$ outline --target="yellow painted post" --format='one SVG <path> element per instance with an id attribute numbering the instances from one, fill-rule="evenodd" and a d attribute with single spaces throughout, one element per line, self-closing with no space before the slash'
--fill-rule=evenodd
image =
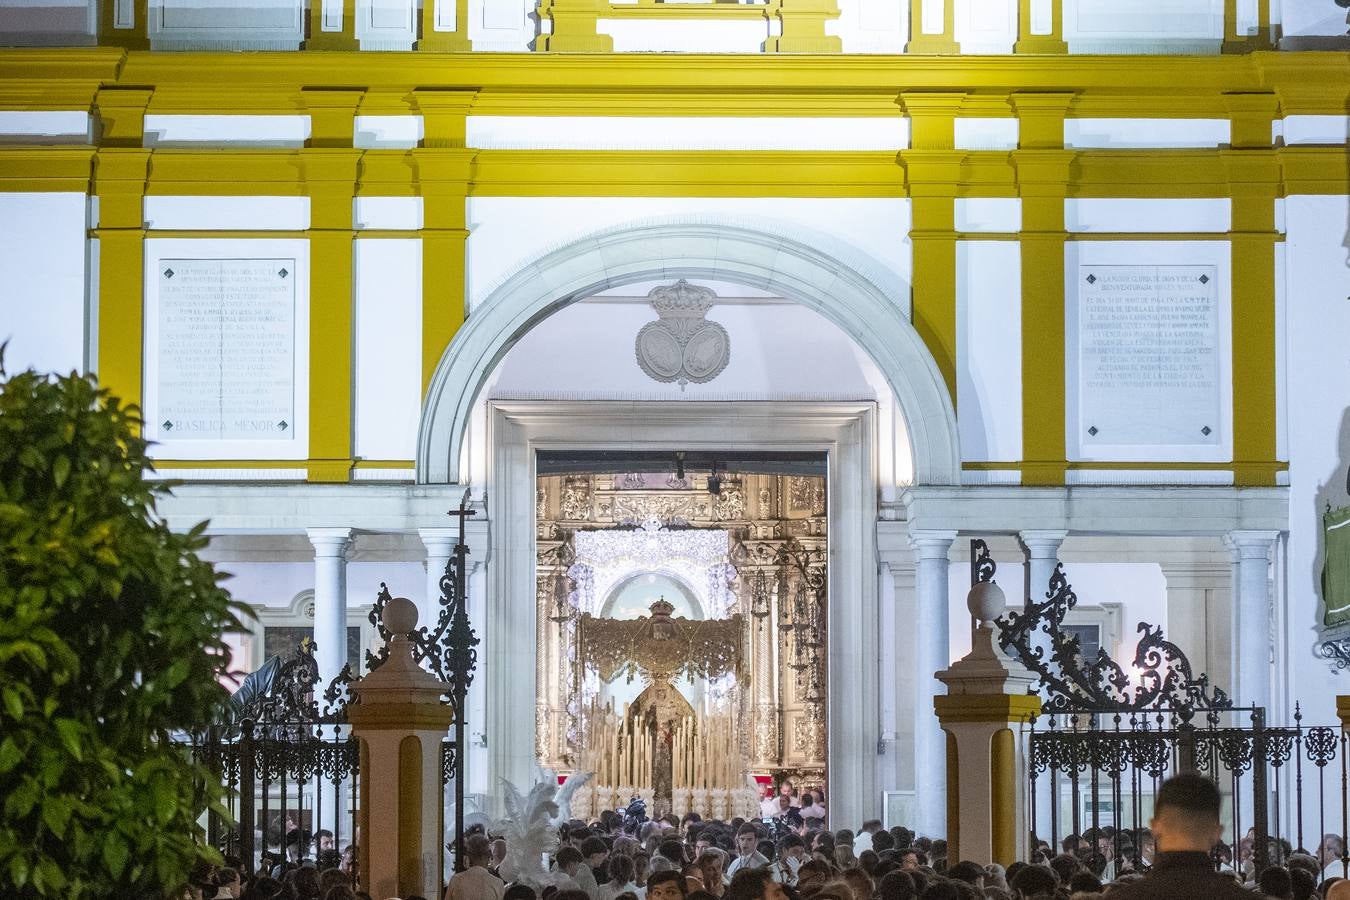
<path id="1" fill-rule="evenodd" d="M 841 16 L 836 0 L 775 0 L 770 9 L 770 15 L 777 18 L 781 25 L 781 36 L 768 37 L 765 43 L 765 52 L 842 53 L 842 39 L 838 36 L 826 35 L 825 23 Z"/>
<path id="2" fill-rule="evenodd" d="M 422 0 L 421 32 L 416 44 L 416 49 L 420 51 L 441 52 L 466 52 L 473 48 L 469 36 L 469 5 L 467 0 L 455 0 L 455 17 L 453 30 L 437 30 L 436 25 L 440 17 L 441 5 L 448 0 Z"/>
<path id="3" fill-rule="evenodd" d="M 103 148 L 95 158 L 93 189 L 99 200 L 99 289 L 97 330 L 98 364 L 97 375 L 101 384 L 125 402 L 138 405 L 142 402 L 143 355 L 144 273 L 143 203 L 151 153 L 147 150 L 132 148 Z"/>
<path id="4" fill-rule="evenodd" d="M 960 47 L 954 36 L 954 5 L 957 0 L 935 0 L 942 4 L 942 31 L 928 34 L 923 28 L 923 7 L 926 0 L 910 0 L 910 38 L 906 46 L 906 53 L 917 54 L 941 54 L 948 55 L 960 53 Z"/>
<path id="5" fill-rule="evenodd" d="M 466 120 L 476 96 L 472 91 L 416 91 L 415 100 L 424 117 L 424 145 L 413 152 L 419 191 L 423 198 L 422 265 L 422 364 L 424 393 L 441 358 L 466 315 L 466 274 L 465 257 L 467 236 L 466 204 L 475 153 L 466 148 Z"/>
<path id="6" fill-rule="evenodd" d="M 305 50 L 346 51 L 359 49 L 359 42 L 355 35 L 356 0 L 329 0 L 333 5 L 326 11 L 324 0 L 313 0 L 308 9 L 308 35 L 304 45 Z"/>
<path id="7" fill-rule="evenodd" d="M 899 154 L 905 171 L 912 212 L 911 236 L 913 259 L 913 323 L 940 368 L 954 404 L 956 400 L 956 244 L 954 204 L 965 154 L 954 149 L 954 120 L 966 96 L 962 92 L 904 92 L 897 101 L 909 117 L 911 125 L 911 149 Z"/>
<path id="8" fill-rule="evenodd" d="M 1018 0 L 1018 38 L 1014 45 L 1014 52 L 1018 54 L 1064 54 L 1068 52 L 1067 44 L 1063 39 L 1062 20 L 1063 0 Z M 1032 31 L 1034 7 L 1048 8 L 1050 29 L 1048 33 L 1038 34 Z"/>
<path id="9" fill-rule="evenodd" d="M 1280 468 L 1277 449 L 1275 278 L 1275 201 L 1280 194 L 1282 173 L 1279 158 L 1272 146 L 1272 123 L 1280 107 L 1274 94 L 1226 94 L 1231 120 L 1231 150 L 1220 151 L 1228 177 L 1231 200 L 1231 292 L 1233 407 L 1233 482 L 1239 486 L 1274 486 Z"/>
<path id="10" fill-rule="evenodd" d="M 1275 42 L 1270 13 L 1270 0 L 1257 0 L 1257 25 L 1255 31 L 1239 30 L 1237 15 L 1237 0 L 1224 0 L 1224 37 L 1221 49 L 1223 53 L 1243 53 L 1259 50 L 1271 49 Z"/>
<path id="11" fill-rule="evenodd" d="M 540 8 L 540 16 L 549 19 L 551 30 L 549 34 L 541 35 L 537 42 L 539 49 L 556 52 L 613 52 L 612 36 L 598 34 L 598 20 L 609 8 L 608 0 L 547 0 Z"/>
<path id="12" fill-rule="evenodd" d="M 100 4 L 98 44 L 105 47 L 118 47 L 129 50 L 146 50 L 150 48 L 147 34 L 149 11 L 149 0 L 105 0 Z"/>
<path id="13" fill-rule="evenodd" d="M 1025 764 L 1012 732 L 1040 714 L 1040 698 L 1027 693 L 1036 676 L 997 647 L 993 621 L 1006 609 L 1006 596 L 994 582 L 973 585 L 966 599 L 971 618 L 971 650 L 935 676 L 948 691 L 933 698 L 934 710 L 948 738 L 948 834 L 950 859 L 965 858 L 994 861 L 1006 866 L 1025 856 L 1026 824 Z"/>
<path id="14" fill-rule="evenodd" d="M 310 256 L 310 439 L 308 479 L 313 482 L 347 482 L 352 468 L 353 304 L 352 202 L 361 152 L 353 149 L 329 148 L 307 150 L 302 158 L 305 189 L 311 201 Z"/>
<path id="15" fill-rule="evenodd" d="M 1011 101 L 1019 119 L 1019 148 L 1013 155 L 1022 207 L 1021 257 L 1023 452 L 1021 483 L 1028 485 L 1062 485 L 1066 468 L 1065 301 L 1064 255 L 1065 251 L 1064 208 L 1072 153 L 1063 149 L 1063 121 L 1073 96 L 1069 94 L 1041 94 L 1013 93 Z"/>

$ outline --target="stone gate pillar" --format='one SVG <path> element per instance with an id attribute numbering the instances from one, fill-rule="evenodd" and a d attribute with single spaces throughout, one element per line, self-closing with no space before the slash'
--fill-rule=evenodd
<path id="1" fill-rule="evenodd" d="M 934 706 L 947 739 L 947 773 L 949 861 L 968 859 L 984 864 L 994 861 L 1006 866 L 1026 856 L 1027 830 L 1025 749 L 1018 733 L 1021 725 L 1040 712 L 1040 698 L 1026 693 L 1035 676 L 1018 662 L 1009 658 L 995 643 L 993 619 L 1002 613 L 1006 602 L 1002 590 L 991 581 L 974 584 L 968 597 L 968 608 L 978 624 L 973 631 L 971 652 L 935 676 L 947 686 L 947 694 L 934 696 Z"/>
<path id="2" fill-rule="evenodd" d="M 442 817 L 441 746 L 453 719 L 452 709 L 440 699 L 447 685 L 414 662 L 412 645 L 406 636 L 417 627 L 417 605 L 405 598 L 393 598 L 384 608 L 383 623 L 392 636 L 386 662 L 350 686 L 353 699 L 347 715 L 360 745 L 359 863 L 361 887 L 375 897 L 419 895 L 439 898 L 443 882 L 441 846 L 444 842 Z"/>

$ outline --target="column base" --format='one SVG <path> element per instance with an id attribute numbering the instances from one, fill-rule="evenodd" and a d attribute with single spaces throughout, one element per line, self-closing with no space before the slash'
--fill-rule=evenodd
<path id="1" fill-rule="evenodd" d="M 771 37 L 766 39 L 764 46 L 765 52 L 774 53 L 809 53 L 836 54 L 842 52 L 842 40 L 839 36 L 827 36 L 820 37 Z"/>
<path id="2" fill-rule="evenodd" d="M 543 36 L 543 50 L 551 52 L 595 53 L 613 53 L 613 40 L 611 36 L 598 34 L 592 35 L 564 35 Z"/>
<path id="3" fill-rule="evenodd" d="M 1014 48 L 1014 54 L 1053 54 L 1062 55 L 1068 53 L 1068 47 L 1066 42 L 1060 39 L 1049 36 L 1033 36 L 1015 41 Z"/>
<path id="4" fill-rule="evenodd" d="M 310 460 L 306 462 L 307 478 L 308 482 L 339 483 L 345 483 L 349 481 L 354 462 L 348 458 L 343 460 Z"/>
<path id="5" fill-rule="evenodd" d="M 952 55 L 960 53 L 960 46 L 958 42 L 944 36 L 929 36 L 921 35 L 911 39 L 906 45 L 905 52 L 915 54 L 931 54 Z"/>

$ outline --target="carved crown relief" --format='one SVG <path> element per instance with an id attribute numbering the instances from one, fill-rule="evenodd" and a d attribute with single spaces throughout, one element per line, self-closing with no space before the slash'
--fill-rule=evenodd
<path id="1" fill-rule="evenodd" d="M 662 383 L 677 383 L 683 388 L 688 382 L 705 383 L 712 380 L 727 367 L 730 357 L 730 339 L 725 327 L 704 317 L 718 298 L 712 290 L 680 279 L 672 285 L 655 287 L 647 296 L 659 319 L 643 326 L 636 337 L 635 350 L 638 366 L 650 377 Z"/>

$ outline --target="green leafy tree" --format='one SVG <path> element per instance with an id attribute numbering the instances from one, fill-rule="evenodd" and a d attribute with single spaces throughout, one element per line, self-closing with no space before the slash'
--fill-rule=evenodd
<path id="1" fill-rule="evenodd" d="M 7 378 L 0 346 L 0 898 L 154 898 L 175 896 L 194 868 L 215 854 L 203 845 L 197 819 L 206 806 L 219 807 L 223 790 L 169 735 L 218 719 L 228 697 L 218 678 L 227 658 L 222 632 L 239 628 L 242 610 L 218 584 L 222 577 L 194 553 L 205 545 L 204 522 L 189 533 L 175 533 L 156 515 L 155 502 L 169 488 L 143 477 L 152 468 L 135 406 L 124 406 L 91 378 L 46 376 L 29 370 Z"/>

